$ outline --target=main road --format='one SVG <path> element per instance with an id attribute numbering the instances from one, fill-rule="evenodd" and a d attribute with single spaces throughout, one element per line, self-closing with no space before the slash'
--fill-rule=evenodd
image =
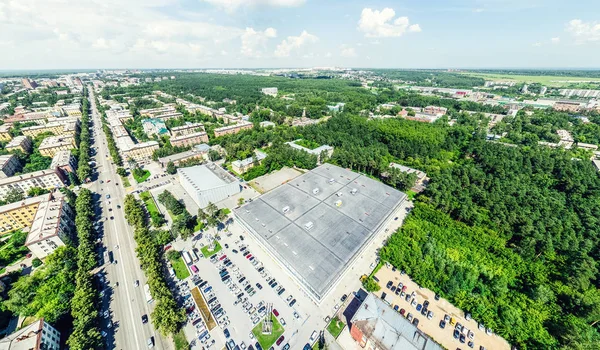
<path id="1" fill-rule="evenodd" d="M 144 349 L 149 347 L 148 342 L 152 336 L 154 341 L 154 348 L 161 349 L 172 349 L 170 341 L 163 339 L 154 328 L 150 320 L 146 323 L 142 323 L 142 316 L 147 315 L 149 320 L 153 304 L 147 302 L 144 290 L 146 279 L 135 252 L 136 244 L 133 237 L 133 230 L 126 222 L 123 211 L 123 203 L 126 193 L 108 151 L 106 136 L 102 129 L 102 121 L 96 105 L 93 88 L 88 87 L 92 112 L 93 130 L 91 134 L 93 140 L 92 145 L 96 152 L 92 157 L 96 164 L 95 168 L 97 176 L 88 188 L 99 195 L 99 206 L 97 213 L 96 220 L 102 224 L 104 251 L 111 252 L 116 263 L 112 264 L 106 260 L 102 271 L 105 275 L 104 284 L 104 296 L 102 302 L 102 313 L 108 311 L 108 317 L 103 319 L 102 324 L 108 348 L 117 349 Z"/>

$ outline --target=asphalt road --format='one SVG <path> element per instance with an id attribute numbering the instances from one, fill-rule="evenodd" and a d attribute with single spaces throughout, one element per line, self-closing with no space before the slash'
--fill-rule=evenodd
<path id="1" fill-rule="evenodd" d="M 150 315 L 153 305 L 147 303 L 144 291 L 144 286 L 146 279 L 135 253 L 136 244 L 133 237 L 133 231 L 124 218 L 123 205 L 125 191 L 108 152 L 106 137 L 102 129 L 101 117 L 96 107 L 93 89 L 89 87 L 92 112 L 93 130 L 92 135 L 93 139 L 92 146 L 97 152 L 92 158 L 96 163 L 96 174 L 89 189 L 99 195 L 100 208 L 102 215 L 98 215 L 96 221 L 102 223 L 104 251 L 112 252 L 116 265 L 106 262 L 102 271 L 105 277 L 105 294 L 102 301 L 103 306 L 102 311 L 108 310 L 110 314 L 108 318 L 102 321 L 103 330 L 107 333 L 105 340 L 109 349 L 148 349 L 148 339 L 154 336 L 155 349 L 172 349 L 171 342 L 162 338 L 150 322 L 142 324 L 142 315 Z M 135 287 L 135 281 L 139 281 L 139 286 Z M 107 193 L 111 198 L 106 198 Z"/>

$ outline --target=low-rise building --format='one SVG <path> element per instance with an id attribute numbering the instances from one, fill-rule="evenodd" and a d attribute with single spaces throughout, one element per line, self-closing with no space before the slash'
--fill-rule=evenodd
<path id="1" fill-rule="evenodd" d="M 208 160 L 208 154 L 210 150 L 210 146 L 204 143 L 195 146 L 190 150 L 183 152 L 164 157 L 158 159 L 159 164 L 164 168 L 166 167 L 169 162 L 173 162 L 176 166 L 185 161 L 192 159 L 201 159 Z"/>
<path id="2" fill-rule="evenodd" d="M 423 113 L 437 115 L 443 116 L 444 115 L 447 113 L 447 108 L 443 107 L 435 106 L 428 106 L 424 108 L 423 109 Z"/>
<path id="3" fill-rule="evenodd" d="M 158 115 L 163 114 L 167 114 L 176 112 L 176 110 L 175 105 L 171 104 L 165 104 L 165 105 L 161 107 L 148 109 L 140 110 L 139 112 L 141 116 L 145 116 L 147 117 L 154 118 Z"/>
<path id="4" fill-rule="evenodd" d="M 53 327 L 42 318 L 34 322 L 1 339 L 0 340 L 0 350 L 60 350 L 60 342 L 61 334 Z"/>
<path id="5" fill-rule="evenodd" d="M 243 121 L 242 121 L 237 124 L 214 129 L 214 133 L 215 137 L 219 137 L 225 135 L 238 133 L 243 130 L 247 130 L 252 128 L 253 124 L 251 122 Z"/>
<path id="6" fill-rule="evenodd" d="M 74 228 L 74 214 L 70 206 L 66 201 L 64 197 L 52 194 L 48 200 L 40 203 L 29 233 L 26 240 L 25 245 L 37 258 L 44 259 L 58 248 L 73 238 Z"/>
<path id="7" fill-rule="evenodd" d="M 202 131 L 205 131 L 204 125 L 201 123 L 187 123 L 184 125 L 180 126 L 171 128 L 171 132 L 172 136 L 177 136 L 186 135 Z"/>
<path id="8" fill-rule="evenodd" d="M 204 208 L 210 203 L 216 203 L 240 192 L 240 185 L 238 180 L 224 169 L 213 163 L 177 169 L 179 181 L 184 189 L 200 208 Z"/>
<path id="9" fill-rule="evenodd" d="M 21 165 L 18 159 L 13 153 L 9 155 L 0 155 L 0 178 L 4 178 L 9 177 L 13 175 L 21 169 Z"/>
<path id="10" fill-rule="evenodd" d="M 553 108 L 558 111 L 575 112 L 576 112 L 580 111 L 582 106 L 579 102 L 569 101 L 559 101 L 555 103 L 554 104 Z"/>
<path id="11" fill-rule="evenodd" d="M 313 149 L 310 149 L 303 146 L 297 144 L 296 142 L 301 141 L 299 140 L 295 140 L 291 142 L 287 142 L 287 144 L 291 146 L 292 148 L 306 152 L 317 156 L 318 162 L 321 162 L 321 155 L 322 155 L 324 151 L 327 158 L 331 157 L 333 153 L 334 149 L 332 146 L 327 145 L 323 145 Z"/>
<path id="12" fill-rule="evenodd" d="M 251 168 L 255 166 L 260 164 L 267 156 L 265 153 L 257 150 L 255 150 L 255 155 L 242 160 L 236 160 L 231 163 L 232 170 L 238 174 L 243 174 Z"/>
<path id="13" fill-rule="evenodd" d="M 64 135 L 75 135 L 79 128 L 79 122 L 77 119 L 67 118 L 69 119 L 63 122 L 59 121 L 56 121 L 42 125 L 38 125 L 24 128 L 21 129 L 23 135 L 29 136 L 33 138 L 42 133 L 50 132 L 57 136 Z"/>
<path id="14" fill-rule="evenodd" d="M 40 144 L 38 148 L 39 153 L 44 156 L 49 157 L 53 157 L 57 152 L 66 150 L 68 151 L 72 149 L 76 148 L 76 144 L 75 139 L 73 135 L 62 135 L 60 136 L 51 136 L 44 139 Z"/>
<path id="15" fill-rule="evenodd" d="M 48 200 L 50 194 L 45 194 L 43 195 L 34 197 L 2 206 L 0 206 L 0 235 L 2 235 L 22 229 L 29 228 L 32 224 L 36 213 L 40 203 Z"/>
<path id="16" fill-rule="evenodd" d="M 143 164 L 149 162 L 152 158 L 153 152 L 159 148 L 158 142 L 154 141 L 148 141 L 140 143 L 131 145 L 128 149 L 122 151 L 122 154 L 125 160 L 133 160 L 139 164 Z"/>
<path id="17" fill-rule="evenodd" d="M 169 134 L 169 132 L 163 120 L 154 118 L 150 118 L 152 119 L 143 119 L 142 121 L 142 125 L 144 132 L 147 136 Z"/>
<path id="18" fill-rule="evenodd" d="M 261 91 L 263 94 L 268 95 L 275 97 L 277 96 L 278 92 L 278 88 L 276 87 L 272 87 L 268 88 L 262 88 Z"/>
<path id="19" fill-rule="evenodd" d="M 30 153 L 32 148 L 32 140 L 27 136 L 21 135 L 14 138 L 6 145 L 5 149 L 10 152 L 19 150 L 23 153 Z"/>
<path id="20" fill-rule="evenodd" d="M 43 170 L 10 177 L 4 179 L 0 179 L 0 198 L 4 198 L 9 193 L 14 190 L 19 191 L 26 194 L 31 188 L 38 187 L 46 189 L 51 189 L 64 187 L 66 179 L 62 173 L 54 169 L 50 169 L 48 170 Z"/>
<path id="21" fill-rule="evenodd" d="M 75 159 L 72 155 L 70 151 L 64 150 L 62 151 L 58 151 L 54 156 L 51 164 L 49 169 L 59 169 L 66 174 L 70 172 L 76 172 L 76 166 Z"/>
<path id="22" fill-rule="evenodd" d="M 12 135 L 10 134 L 10 130 L 12 127 L 12 125 L 10 124 L 3 124 L 1 125 L 0 126 L 0 141 L 8 141 L 12 140 Z"/>
<path id="23" fill-rule="evenodd" d="M 197 132 L 174 137 L 173 136 L 170 140 L 171 145 L 181 147 L 191 146 L 203 143 L 207 143 L 209 140 L 207 133 L 203 131 Z"/>
<path id="24" fill-rule="evenodd" d="M 597 151 L 598 149 L 598 145 L 585 143 L 578 142 L 577 145 L 578 148 L 580 148 L 593 151 Z"/>
<path id="25" fill-rule="evenodd" d="M 276 126 L 276 124 L 270 121 L 263 121 L 259 123 L 259 124 L 261 128 L 274 127 Z"/>
<path id="26" fill-rule="evenodd" d="M 154 118 L 159 119 L 166 120 L 179 118 L 183 116 L 183 114 L 178 112 L 173 112 L 171 113 L 167 113 L 161 114 L 154 116 Z"/>

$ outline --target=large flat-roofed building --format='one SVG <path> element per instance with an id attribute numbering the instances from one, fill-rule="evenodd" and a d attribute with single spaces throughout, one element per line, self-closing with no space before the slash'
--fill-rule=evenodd
<path id="1" fill-rule="evenodd" d="M 0 340 L 0 350 L 60 350 L 60 342 L 61 334 L 53 327 L 42 318 L 1 339 Z"/>
<path id="2" fill-rule="evenodd" d="M 207 133 L 203 131 L 172 137 L 170 140 L 171 145 L 174 146 L 183 147 L 197 145 L 203 143 L 207 143 L 209 140 Z"/>
<path id="3" fill-rule="evenodd" d="M 31 188 L 38 187 L 46 189 L 63 188 L 66 180 L 63 174 L 55 169 L 50 169 L 48 170 L 43 170 L 10 177 L 4 179 L 0 179 L 0 198 L 4 198 L 11 190 L 16 190 L 26 194 Z"/>
<path id="4" fill-rule="evenodd" d="M 10 130 L 12 127 L 12 125 L 10 124 L 3 124 L 1 125 L 0 126 L 0 141 L 8 141 L 12 140 L 12 135 L 10 134 Z"/>
<path id="5" fill-rule="evenodd" d="M 206 207 L 210 202 L 215 203 L 219 202 L 227 198 L 240 192 L 240 185 L 238 180 L 224 169 L 213 163 L 211 163 L 197 166 L 177 169 L 179 180 L 182 186 L 188 194 L 200 208 Z"/>
<path id="6" fill-rule="evenodd" d="M 349 267 L 372 240 L 393 218 L 400 205 L 406 198 L 406 194 L 365 176 L 330 164 L 324 164 L 282 185 L 239 208 L 233 210 L 238 221 L 304 289 L 318 304 L 335 287 Z"/>
<path id="7" fill-rule="evenodd" d="M 29 228 L 33 222 L 35 216 L 40 203 L 47 200 L 50 196 L 50 194 L 43 195 L 30 198 L 17 202 L 5 205 L 0 207 L 0 236 L 20 229 Z"/>
<path id="8" fill-rule="evenodd" d="M 68 151 L 72 149 L 76 148 L 76 143 L 75 139 L 73 135 L 62 135 L 60 136 L 51 136 L 44 139 L 40 144 L 38 148 L 39 153 L 44 156 L 49 157 L 54 157 L 55 154 L 60 151 Z"/>
<path id="9" fill-rule="evenodd" d="M 56 196 L 52 195 L 48 200 L 40 203 L 25 244 L 32 253 L 40 259 L 44 259 L 60 246 L 64 246 L 66 241 L 71 239 L 74 232 L 74 214 L 70 206 L 62 196 Z"/>
<path id="10" fill-rule="evenodd" d="M 70 151 L 64 151 L 58 151 L 54 156 L 50 165 L 50 169 L 58 169 L 62 170 L 65 174 L 69 172 L 76 172 L 76 166 L 75 159 L 72 155 Z"/>
<path id="11" fill-rule="evenodd" d="M 8 151 L 20 151 L 24 153 L 30 153 L 32 148 L 32 141 L 29 137 L 21 135 L 14 138 L 6 145 L 5 149 Z"/>
<path id="12" fill-rule="evenodd" d="M 21 165 L 18 159 L 13 153 L 9 155 L 0 155 L 0 178 L 4 178 L 9 177 L 13 175 L 21 169 Z"/>
<path id="13" fill-rule="evenodd" d="M 393 350 L 443 350 L 444 348 L 420 330 L 401 314 L 392 309 L 392 307 L 372 294 L 369 293 L 351 319 L 350 336 L 362 347 L 368 349 Z"/>
<path id="14" fill-rule="evenodd" d="M 219 137 L 225 135 L 231 134 L 235 134 L 243 130 L 251 129 L 253 126 L 252 122 L 242 121 L 237 124 L 214 129 L 214 133 L 215 137 Z"/>

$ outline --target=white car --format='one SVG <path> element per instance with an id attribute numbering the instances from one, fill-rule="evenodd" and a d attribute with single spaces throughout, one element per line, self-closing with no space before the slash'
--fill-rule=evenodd
<path id="1" fill-rule="evenodd" d="M 286 325 L 286 323 L 284 319 L 282 318 L 279 319 L 281 325 L 284 326 Z"/>
<path id="2" fill-rule="evenodd" d="M 256 339 L 255 338 L 253 333 L 251 331 L 249 334 L 249 338 L 252 340 Z"/>

